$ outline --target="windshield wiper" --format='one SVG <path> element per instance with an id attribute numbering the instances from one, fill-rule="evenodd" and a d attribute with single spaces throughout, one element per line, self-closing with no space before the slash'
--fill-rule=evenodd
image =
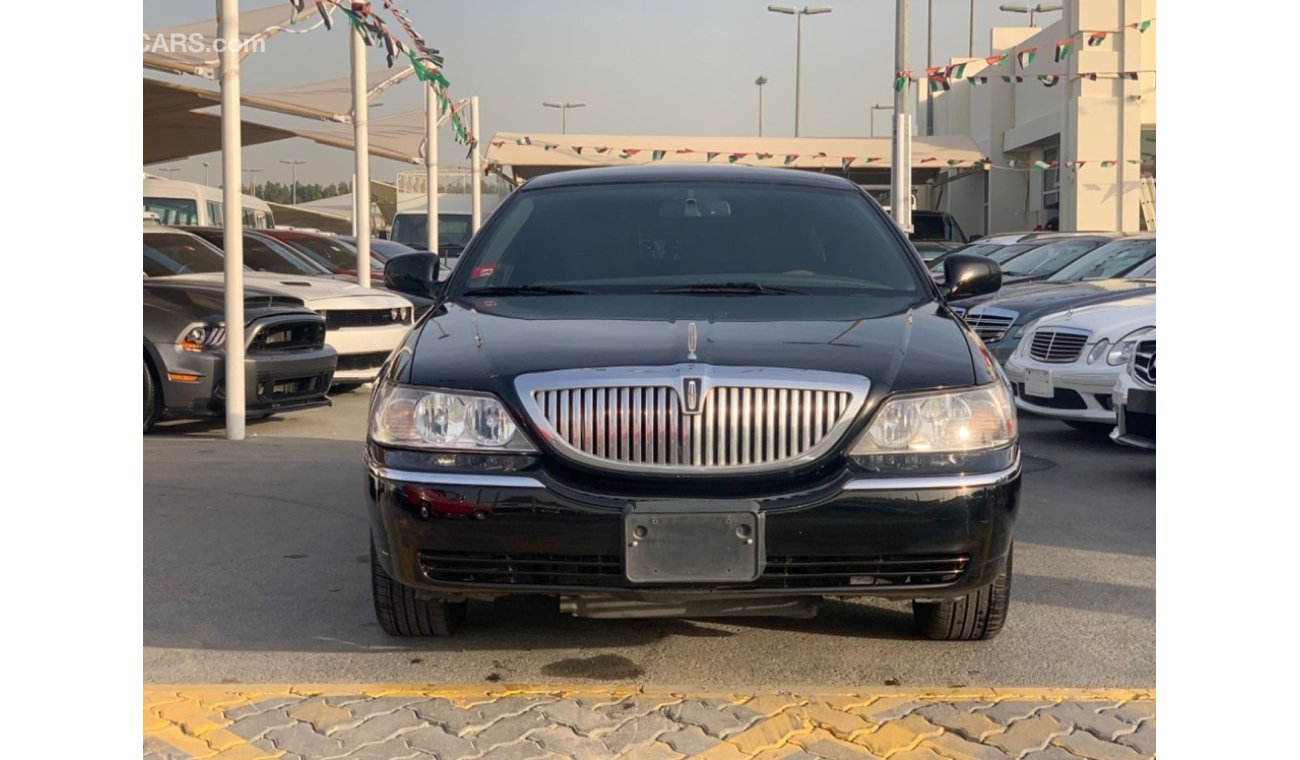
<path id="1" fill-rule="evenodd" d="M 566 295 L 587 294 L 588 291 L 559 287 L 540 285 L 523 285 L 519 286 L 504 286 L 473 288 L 463 291 L 464 296 L 497 296 L 520 295 Z"/>
<path id="2" fill-rule="evenodd" d="M 718 283 L 700 283 L 662 288 L 652 292 L 659 294 L 723 294 L 746 295 L 774 295 L 795 294 L 808 295 L 806 291 L 778 286 L 767 286 L 753 282 L 722 282 Z"/>

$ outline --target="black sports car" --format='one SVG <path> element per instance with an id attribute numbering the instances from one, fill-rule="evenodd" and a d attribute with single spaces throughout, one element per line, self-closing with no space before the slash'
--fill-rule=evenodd
<path id="1" fill-rule="evenodd" d="M 387 361 L 374 388 L 365 455 L 375 612 L 384 631 L 397 635 L 447 635 L 460 626 L 468 601 L 525 593 L 558 597 L 561 610 L 587 617 L 809 615 L 823 597 L 868 596 L 912 599 L 919 633 L 932 639 L 983 639 L 997 634 L 1007 614 L 1021 470 L 1016 415 L 1008 381 L 978 339 L 947 306 L 947 300 L 997 289 L 1001 272 L 987 257 L 947 257 L 947 288 L 934 283 L 904 235 L 870 196 L 842 177 L 731 166 L 574 170 L 534 178 L 511 195 L 470 243 L 449 281 L 438 283 L 438 257 L 424 252 L 393 258 L 385 268 L 390 289 L 433 296 L 435 304 Z"/>
<path id="2" fill-rule="evenodd" d="M 222 417 L 225 413 L 225 345 L 224 289 L 218 285 L 173 281 L 166 277 L 156 277 L 144 282 L 144 394 L 143 427 L 146 433 L 161 419 Z M 329 405 L 326 395 L 338 360 L 335 350 L 325 344 L 325 319 L 287 298 L 245 287 L 246 407 L 250 419 L 280 412 Z"/>

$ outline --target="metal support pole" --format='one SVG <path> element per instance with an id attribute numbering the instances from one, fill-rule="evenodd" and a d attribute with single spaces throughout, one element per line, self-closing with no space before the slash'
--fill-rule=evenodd
<path id="1" fill-rule="evenodd" d="M 472 212 L 472 234 L 476 234 L 481 227 L 482 215 L 481 181 L 482 173 L 482 157 L 477 143 L 472 149 L 471 184 Z M 479 101 L 478 96 L 472 96 L 470 100 L 471 122 L 472 133 L 477 139 L 482 136 Z"/>
<path id="2" fill-rule="evenodd" d="M 226 334 L 225 347 L 225 383 L 226 437 L 230 440 L 243 440 L 245 436 L 246 408 L 245 403 L 245 331 L 243 285 L 243 245 L 241 179 L 241 126 L 239 18 L 238 0 L 220 0 L 219 34 L 223 41 L 221 53 L 221 96 L 224 238 L 224 305 Z"/>
<path id="3" fill-rule="evenodd" d="M 801 63 L 802 55 L 801 51 L 802 29 L 802 19 L 804 14 L 796 13 L 797 24 L 796 65 L 796 86 L 794 136 L 799 138 L 799 124 L 801 97 Z"/>
<path id="4" fill-rule="evenodd" d="M 371 238 L 368 131 L 368 91 L 366 75 L 365 44 L 359 29 L 353 28 L 351 32 L 351 59 L 355 168 L 355 177 L 353 191 L 355 202 L 354 226 L 357 251 L 357 272 L 358 284 L 364 288 L 370 288 L 370 250 Z"/>
<path id="5" fill-rule="evenodd" d="M 911 207 L 911 130 L 908 105 L 910 81 L 895 93 L 891 171 L 891 214 L 900 227 L 909 234 L 912 230 Z M 907 45 L 909 0 L 896 0 L 895 72 L 901 72 L 907 69 Z"/>
<path id="6" fill-rule="evenodd" d="M 438 250 L 439 235 L 438 224 L 438 122 L 439 118 L 436 95 L 431 87 L 425 87 L 426 131 L 425 161 L 426 173 L 426 201 L 427 221 L 426 246 L 429 251 L 436 254 Z"/>
<path id="7" fill-rule="evenodd" d="M 968 57 L 975 58 L 975 0 L 970 0 L 969 40 L 969 44 Z"/>
<path id="8" fill-rule="evenodd" d="M 927 72 L 926 89 L 926 135 L 934 135 L 933 112 L 933 93 L 928 78 L 929 68 L 933 66 L 933 6 L 934 0 L 927 0 L 927 40 L 926 63 Z"/>

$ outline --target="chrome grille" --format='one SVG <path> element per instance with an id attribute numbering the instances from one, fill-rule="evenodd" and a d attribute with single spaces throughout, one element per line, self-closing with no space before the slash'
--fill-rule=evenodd
<path id="1" fill-rule="evenodd" d="M 1133 356 L 1133 374 L 1140 381 L 1152 387 L 1156 386 L 1156 341 L 1140 341 Z"/>
<path id="2" fill-rule="evenodd" d="M 987 309 L 967 313 L 964 318 L 966 322 L 984 342 L 995 342 L 1001 340 L 1018 316 L 1017 312 L 1008 311 L 997 309 Z"/>
<path id="3" fill-rule="evenodd" d="M 520 394 L 531 416 L 563 456 L 612 469 L 663 472 L 723 472 L 764 470 L 814 458 L 835 444 L 861 407 L 868 385 L 865 379 L 846 375 L 761 368 L 717 368 L 681 364 L 677 367 L 578 371 L 528 376 L 518 379 Z M 697 404 L 688 411 L 688 382 L 696 384 Z"/>
<path id="4" fill-rule="evenodd" d="M 1033 358 L 1046 362 L 1071 362 L 1078 358 L 1086 344 L 1089 336 L 1089 332 L 1060 328 L 1035 331 L 1031 340 L 1029 353 Z"/>

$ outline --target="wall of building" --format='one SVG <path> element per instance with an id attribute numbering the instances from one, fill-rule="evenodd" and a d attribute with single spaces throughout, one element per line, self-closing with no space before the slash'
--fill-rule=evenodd
<path id="1" fill-rule="evenodd" d="M 1156 16 L 1155 0 L 1067 0 L 1055 23 L 1042 28 L 1010 27 L 991 29 L 988 52 L 981 51 L 967 75 L 997 76 L 1014 73 L 1027 77 L 1023 84 L 1006 84 L 997 79 L 977 88 L 961 81 L 935 98 L 935 132 L 968 134 L 996 164 L 990 174 L 992 231 L 1031 229 L 1056 217 L 1061 229 L 1136 230 L 1140 227 L 1138 184 L 1144 167 L 1128 161 L 1141 158 L 1143 131 L 1155 131 L 1155 28 L 1142 33 L 1126 25 Z M 949 183 L 941 203 L 968 231 L 984 229 L 984 180 L 974 176 Z M 1059 209 L 1044 208 L 1043 187 L 1047 173 L 1005 168 L 1011 161 L 1025 168 L 1055 148 L 1058 162 Z M 1028 48 L 1037 47 L 1036 59 L 1026 72 L 1009 59 L 1000 66 L 982 71 L 983 56 Z M 1095 81 L 1076 77 L 1081 72 L 1138 71 L 1138 81 L 1102 76 Z M 1062 63 L 1053 61 L 1056 41 L 1069 37 L 1074 41 L 1071 53 Z M 1087 46 L 1084 32 L 1119 29 L 1097 47 Z M 1038 74 L 1063 72 L 1068 76 L 1050 88 L 1037 80 Z M 1067 166 L 1073 160 L 1086 161 L 1081 168 Z M 1100 167 L 1102 160 L 1118 162 L 1113 167 Z"/>

